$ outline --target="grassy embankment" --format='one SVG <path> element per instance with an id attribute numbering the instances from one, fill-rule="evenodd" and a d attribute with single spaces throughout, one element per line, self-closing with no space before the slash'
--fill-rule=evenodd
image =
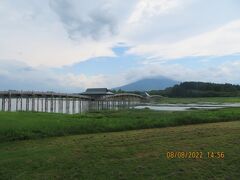
<path id="1" fill-rule="evenodd" d="M 181 103 L 185 104 L 194 103 L 198 104 L 201 103 L 212 103 L 216 104 L 231 103 L 240 103 L 240 97 L 211 97 L 195 98 L 168 98 L 164 97 L 158 102 L 161 103 L 170 103 L 174 104 Z"/>
<path id="2" fill-rule="evenodd" d="M 146 110 L 136 110 L 110 111 L 105 111 L 93 113 L 89 113 L 84 115 L 70 115 L 43 113 L 17 112 L 0 112 L 0 142 L 17 140 L 34 139 L 55 136 L 62 136 L 74 134 L 81 134 L 92 133 L 107 132 L 122 131 L 138 129 L 156 128 L 192 124 L 226 121 L 240 120 L 240 108 L 227 108 L 229 109 L 207 110 L 197 110 L 182 112 L 165 112 Z"/>
<path id="3" fill-rule="evenodd" d="M 130 131 L 110 133 L 103 133 L 50 138 L 34 140 L 21 141 L 0 143 L 0 175 L 1 179 L 82 179 L 157 179 L 179 180 L 198 179 L 227 179 L 236 180 L 240 178 L 240 173 L 239 169 L 240 165 L 239 146 L 240 142 L 240 120 L 233 122 L 226 122 L 165 128 Z M 198 151 L 203 152 L 203 158 L 199 159 L 183 158 L 167 159 L 166 155 L 168 151 L 184 151 L 189 152 Z M 214 158 L 211 159 L 207 157 L 207 151 L 224 152 L 224 159 Z"/>

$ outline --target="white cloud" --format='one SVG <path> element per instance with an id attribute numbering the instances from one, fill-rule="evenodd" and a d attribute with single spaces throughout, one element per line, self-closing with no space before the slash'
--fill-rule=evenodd
<path id="1" fill-rule="evenodd" d="M 112 81 L 109 85 L 109 80 L 107 76 L 105 75 L 100 74 L 98 75 L 94 75 L 88 76 L 84 74 L 79 74 L 79 75 L 68 73 L 68 74 L 60 76 L 59 79 L 60 83 L 61 82 L 62 86 L 75 87 L 84 89 L 88 88 L 105 87 L 111 87 L 112 83 Z"/>
<path id="2" fill-rule="evenodd" d="M 48 1 L 44 1 L 41 3 L 36 4 L 37 1 L 29 1 L 29 3 L 18 4 L 12 6 L 11 2 L 4 1 L 0 2 L 3 10 L 0 14 L 0 39 L 1 37 L 0 46 L 0 58 L 5 59 L 18 59 L 32 66 L 44 65 L 47 66 L 60 66 L 82 61 L 86 60 L 93 57 L 106 56 L 115 56 L 111 49 L 113 45 L 112 40 L 95 41 L 86 37 L 77 42 L 70 39 L 63 25 L 53 11 L 49 7 Z"/>
<path id="3" fill-rule="evenodd" d="M 128 20 L 128 23 L 136 23 L 140 21 L 141 22 L 146 19 L 149 18 L 163 14 L 169 13 L 179 7 L 181 7 L 181 4 L 185 2 L 187 0 L 181 1 L 183 0 L 140 0 L 133 11 Z"/>
<path id="4" fill-rule="evenodd" d="M 219 65 L 211 65 L 195 68 L 193 69 L 180 64 L 160 64 L 162 63 L 144 65 L 143 67 L 134 69 L 125 74 L 124 76 L 128 81 L 126 82 L 133 82 L 133 81 L 147 77 L 162 76 L 168 77 L 175 80 L 180 81 L 198 81 L 211 82 L 226 83 L 226 82 L 230 83 L 239 84 L 240 82 L 240 70 L 239 72 L 240 66 L 240 60 L 237 60 L 228 62 L 222 63 L 217 64 Z"/>
<path id="5" fill-rule="evenodd" d="M 129 82 L 125 78 L 124 74 L 116 75 L 105 75 L 103 74 L 87 75 L 80 73 L 81 74 L 66 73 L 59 71 L 55 69 L 43 67 L 31 67 L 24 63 L 17 61 L 13 60 L 12 59 L 10 63 L 8 60 L 0 60 L 0 82 L 2 89 L 7 88 L 5 90 L 11 89 L 24 90 L 37 90 L 63 92 L 61 91 L 68 92 L 80 92 L 87 88 L 92 87 L 107 87 L 109 88 L 119 86 L 119 84 L 123 84 Z"/>
<path id="6" fill-rule="evenodd" d="M 47 68 L 33 68 L 23 63 L 15 61 L 14 65 L 6 61 L 1 60 L 0 73 L 0 83 L 2 87 L 2 90 L 14 89 L 21 90 L 40 90 L 45 91 L 68 92 L 81 92 L 90 87 L 103 87 L 112 88 L 121 86 L 126 84 L 146 77 L 157 76 L 165 76 L 180 81 L 195 81 L 218 82 L 223 83 L 227 82 L 234 83 L 240 83 L 239 79 L 240 75 L 240 61 L 236 60 L 231 62 L 227 62 L 214 66 L 210 66 L 194 69 L 189 68 L 179 64 L 159 64 L 145 65 L 142 67 L 131 69 L 123 73 L 114 75 L 108 74 L 109 75 L 103 74 L 87 75 L 80 73 L 81 74 L 66 73 L 60 72 Z"/>
<path id="7" fill-rule="evenodd" d="M 178 42 L 161 44 L 154 44 L 150 43 L 142 45 L 137 45 L 128 51 L 129 53 L 136 54 L 153 56 L 154 58 L 158 57 L 159 61 L 164 61 L 167 59 L 173 59 L 185 57 L 190 56 L 219 56 L 228 55 L 240 52 L 240 19 L 227 24 L 210 32 L 204 33 Z"/>
<path id="8" fill-rule="evenodd" d="M 222 48 L 226 54 L 238 51 L 239 28 L 237 25 L 237 31 L 231 31 L 232 24 L 209 33 L 209 29 L 215 28 L 224 23 L 237 17 L 239 14 L 237 1 L 232 4 L 225 0 L 220 2 L 216 0 L 211 1 L 208 5 L 199 0 L 132 0 L 127 2 L 120 0 L 101 0 L 97 1 L 93 0 L 49 0 L 43 1 L 33 0 L 29 0 L 22 2 L 14 0 L 1 0 L 0 5 L 1 9 L 0 14 L 0 58 L 5 59 L 18 59 L 32 66 L 44 65 L 53 67 L 67 65 L 86 60 L 90 58 L 102 56 L 115 56 L 111 48 L 119 42 L 124 42 L 129 45 L 137 45 L 131 52 L 139 54 L 143 54 L 147 53 L 151 56 L 160 56 L 164 58 L 175 58 L 180 56 L 191 55 L 221 54 Z M 225 42 L 229 44 L 227 48 L 224 47 Z M 228 7 L 235 8 L 229 12 Z M 213 11 L 213 5 L 217 12 Z"/>

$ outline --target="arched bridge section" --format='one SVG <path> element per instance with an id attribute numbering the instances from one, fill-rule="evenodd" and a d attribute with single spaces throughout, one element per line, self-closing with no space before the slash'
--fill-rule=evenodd
<path id="1" fill-rule="evenodd" d="M 146 99 L 142 96 L 137 94 L 129 93 L 119 93 L 121 94 L 116 94 L 102 97 L 102 100 L 118 101 L 127 101 L 140 102 Z"/>
<path id="2" fill-rule="evenodd" d="M 145 100 L 145 99 L 143 96 L 135 94 L 129 93 L 122 93 L 120 94 L 104 95 L 99 98 L 95 99 L 90 102 L 90 110 L 105 110 L 103 109 L 117 110 L 122 109 L 131 108 L 135 106 Z"/>

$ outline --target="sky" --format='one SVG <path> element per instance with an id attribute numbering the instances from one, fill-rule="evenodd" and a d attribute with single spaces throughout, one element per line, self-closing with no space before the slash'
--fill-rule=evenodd
<path id="1" fill-rule="evenodd" d="M 164 76 L 181 82 L 186 81 L 196 81 L 240 84 L 240 0 L 234 0 L 113 0 L 26 0 L 22 1 L 16 0 L 0 0 L 0 90 L 32 90 L 66 92 L 79 92 L 91 87 L 103 87 L 112 88 L 127 84 L 143 78 L 159 76 Z"/>

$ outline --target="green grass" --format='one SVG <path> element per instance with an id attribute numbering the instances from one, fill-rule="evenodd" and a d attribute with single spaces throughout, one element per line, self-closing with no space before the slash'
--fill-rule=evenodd
<path id="1" fill-rule="evenodd" d="M 21 179 L 25 180 L 30 179 L 130 179 L 153 179 L 184 180 L 201 179 L 238 180 L 240 176 L 239 168 L 240 164 L 239 148 L 240 140 L 240 120 L 233 122 L 227 122 L 164 128 L 121 132 L 80 135 L 61 137 L 55 137 L 43 139 L 11 142 L 0 143 L 0 179 Z M 165 154 L 169 151 L 199 151 L 203 152 L 203 159 L 167 159 Z M 208 151 L 220 152 L 224 152 L 226 158 L 222 159 L 208 159 L 206 155 Z M 28 116 L 34 117 L 38 115 L 40 120 L 44 114 L 32 114 Z M 111 117 L 118 121 L 118 119 L 115 113 L 109 113 Z M 27 121 L 26 115 L 19 113 L 14 115 L 15 117 L 24 116 Z M 46 117 L 57 117 L 61 119 L 59 115 L 46 115 Z M 66 116 L 62 116 L 70 119 L 79 117 Z M 142 112 L 138 112 L 140 120 Z M 230 112 L 228 109 L 222 112 Z M 93 115 L 89 115 L 90 120 Z M 131 112 L 125 112 L 129 113 L 131 118 Z"/>
<path id="2" fill-rule="evenodd" d="M 43 138 L 53 136 L 62 136 L 74 134 L 79 134 L 94 133 L 107 132 L 122 131 L 140 129 L 155 128 L 173 126 L 192 124 L 226 121 L 240 120 L 240 108 L 226 108 L 228 109 L 210 110 L 197 110 L 182 112 L 166 112 L 146 110 L 133 110 L 111 111 L 105 111 L 93 113 L 89 113 L 84 115 L 70 115 L 43 113 L 19 112 L 0 112 L 0 142 L 19 140 Z"/>
<path id="3" fill-rule="evenodd" d="M 175 104 L 180 103 L 186 104 L 191 103 L 215 103 L 219 104 L 226 103 L 240 103 L 240 97 L 213 97 L 197 98 L 165 98 L 167 97 L 163 98 L 158 102 L 161 103 L 171 103 Z"/>

